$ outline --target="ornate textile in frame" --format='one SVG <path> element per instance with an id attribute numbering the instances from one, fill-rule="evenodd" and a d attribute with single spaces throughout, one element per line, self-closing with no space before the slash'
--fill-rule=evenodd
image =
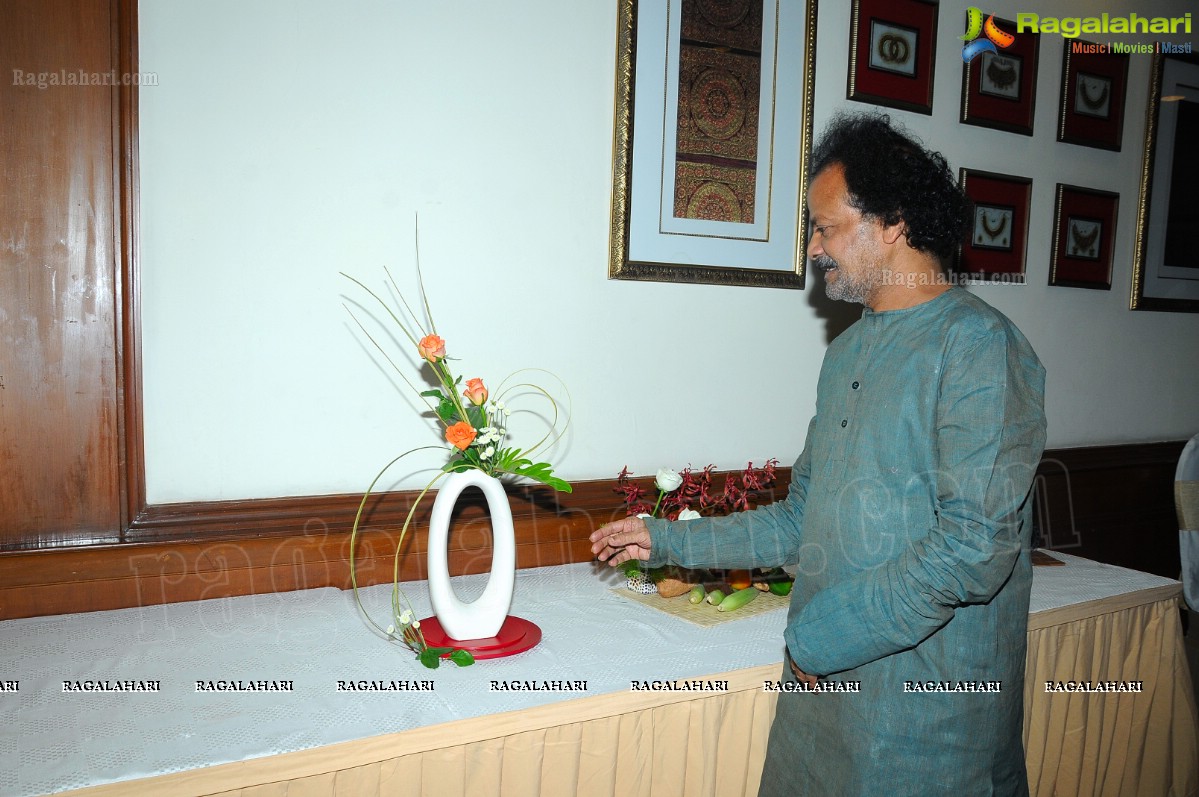
<path id="1" fill-rule="evenodd" d="M 1193 200 L 1194 187 L 1199 180 L 1199 157 L 1193 144 L 1199 137 L 1199 58 L 1158 55 L 1154 56 L 1149 98 L 1130 308 L 1136 310 L 1199 312 L 1199 236 L 1199 206 Z"/>
<path id="2" fill-rule="evenodd" d="M 814 80 L 816 0 L 619 0 L 613 183 L 609 277 L 621 279 L 795 288 L 804 287 L 807 159 L 811 145 Z"/>

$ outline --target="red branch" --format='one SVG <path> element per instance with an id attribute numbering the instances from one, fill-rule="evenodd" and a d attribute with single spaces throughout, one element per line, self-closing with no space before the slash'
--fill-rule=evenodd
<path id="1" fill-rule="evenodd" d="M 688 467 L 679 473 L 683 482 L 677 489 L 663 496 L 655 516 L 675 520 L 683 509 L 691 509 L 705 516 L 718 516 L 749 509 L 755 493 L 770 487 L 775 480 L 776 459 L 770 459 L 760 468 L 755 468 L 751 461 L 741 474 L 728 474 L 720 491 L 714 489 L 713 480 L 714 466 L 710 465 L 697 472 Z M 622 494 L 628 515 L 647 514 L 653 512 L 658 490 L 650 491 L 633 481 L 626 465 L 618 475 L 614 492 Z"/>

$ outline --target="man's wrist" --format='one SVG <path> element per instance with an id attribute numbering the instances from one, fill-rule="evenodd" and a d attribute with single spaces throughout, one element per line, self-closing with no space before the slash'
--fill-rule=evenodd
<path id="1" fill-rule="evenodd" d="M 655 518 L 642 518 L 650 538 L 650 555 L 646 563 L 646 567 L 658 567 L 668 564 L 668 558 L 662 553 L 668 548 L 663 537 L 668 531 L 670 525 L 669 521 Z"/>

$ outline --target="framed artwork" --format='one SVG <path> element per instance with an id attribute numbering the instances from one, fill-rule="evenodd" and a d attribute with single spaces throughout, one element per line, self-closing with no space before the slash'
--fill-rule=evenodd
<path id="1" fill-rule="evenodd" d="M 985 52 L 964 64 L 963 73 L 960 121 L 967 124 L 993 128 L 1031 136 L 1033 129 L 1040 35 L 1036 33 L 1020 33 L 1008 47 L 991 52 Z M 1017 28 L 1013 22 L 996 18 L 994 23 L 1007 33 Z"/>
<path id="2" fill-rule="evenodd" d="M 1140 194 L 1130 307 L 1135 310 L 1199 312 L 1199 205 L 1194 198 L 1194 186 L 1199 183 L 1199 155 L 1194 144 L 1199 138 L 1199 56 L 1167 56 L 1156 54 L 1153 63 L 1146 128 L 1145 153 Z"/>
<path id="3" fill-rule="evenodd" d="M 1119 194 L 1058 183 L 1056 190 L 1053 243 L 1049 281 L 1050 286 L 1060 286 L 1110 290 L 1113 258 L 1113 250 Z"/>
<path id="4" fill-rule="evenodd" d="M 970 280 L 1021 284 L 1025 282 L 1025 259 L 1032 179 L 968 169 L 960 169 L 960 180 L 965 192 L 974 204 L 973 220 L 968 241 L 960 247 L 954 268 L 956 275 Z"/>
<path id="5" fill-rule="evenodd" d="M 1058 141 L 1117 151 L 1121 148 L 1129 56 L 1104 51 L 1106 47 L 1075 39 L 1065 45 L 1063 59 L 1061 105 L 1059 116 Z"/>
<path id="6" fill-rule="evenodd" d="M 934 62 L 938 4 L 929 0 L 853 0 L 850 34 L 850 59 L 847 97 L 852 100 L 928 114 L 932 113 Z"/>
<path id="7" fill-rule="evenodd" d="M 811 147 L 814 76 L 816 0 L 743 0 L 718 4 L 695 0 L 618 0 L 618 41 L 609 278 L 620 279 L 794 288 L 804 286 L 807 162 Z"/>

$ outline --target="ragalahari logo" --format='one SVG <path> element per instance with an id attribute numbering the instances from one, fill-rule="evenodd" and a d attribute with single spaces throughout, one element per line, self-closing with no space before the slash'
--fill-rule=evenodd
<path id="1" fill-rule="evenodd" d="M 982 11 L 976 7 L 968 7 L 967 12 L 967 32 L 959 38 L 966 42 L 962 55 L 964 62 L 969 63 L 980 54 L 985 52 L 996 53 L 999 48 L 1008 48 L 1015 40 L 1015 36 L 1002 30 L 996 25 L 993 14 L 988 16 L 984 24 Z M 985 38 L 979 38 L 980 34 L 985 34 Z"/>

